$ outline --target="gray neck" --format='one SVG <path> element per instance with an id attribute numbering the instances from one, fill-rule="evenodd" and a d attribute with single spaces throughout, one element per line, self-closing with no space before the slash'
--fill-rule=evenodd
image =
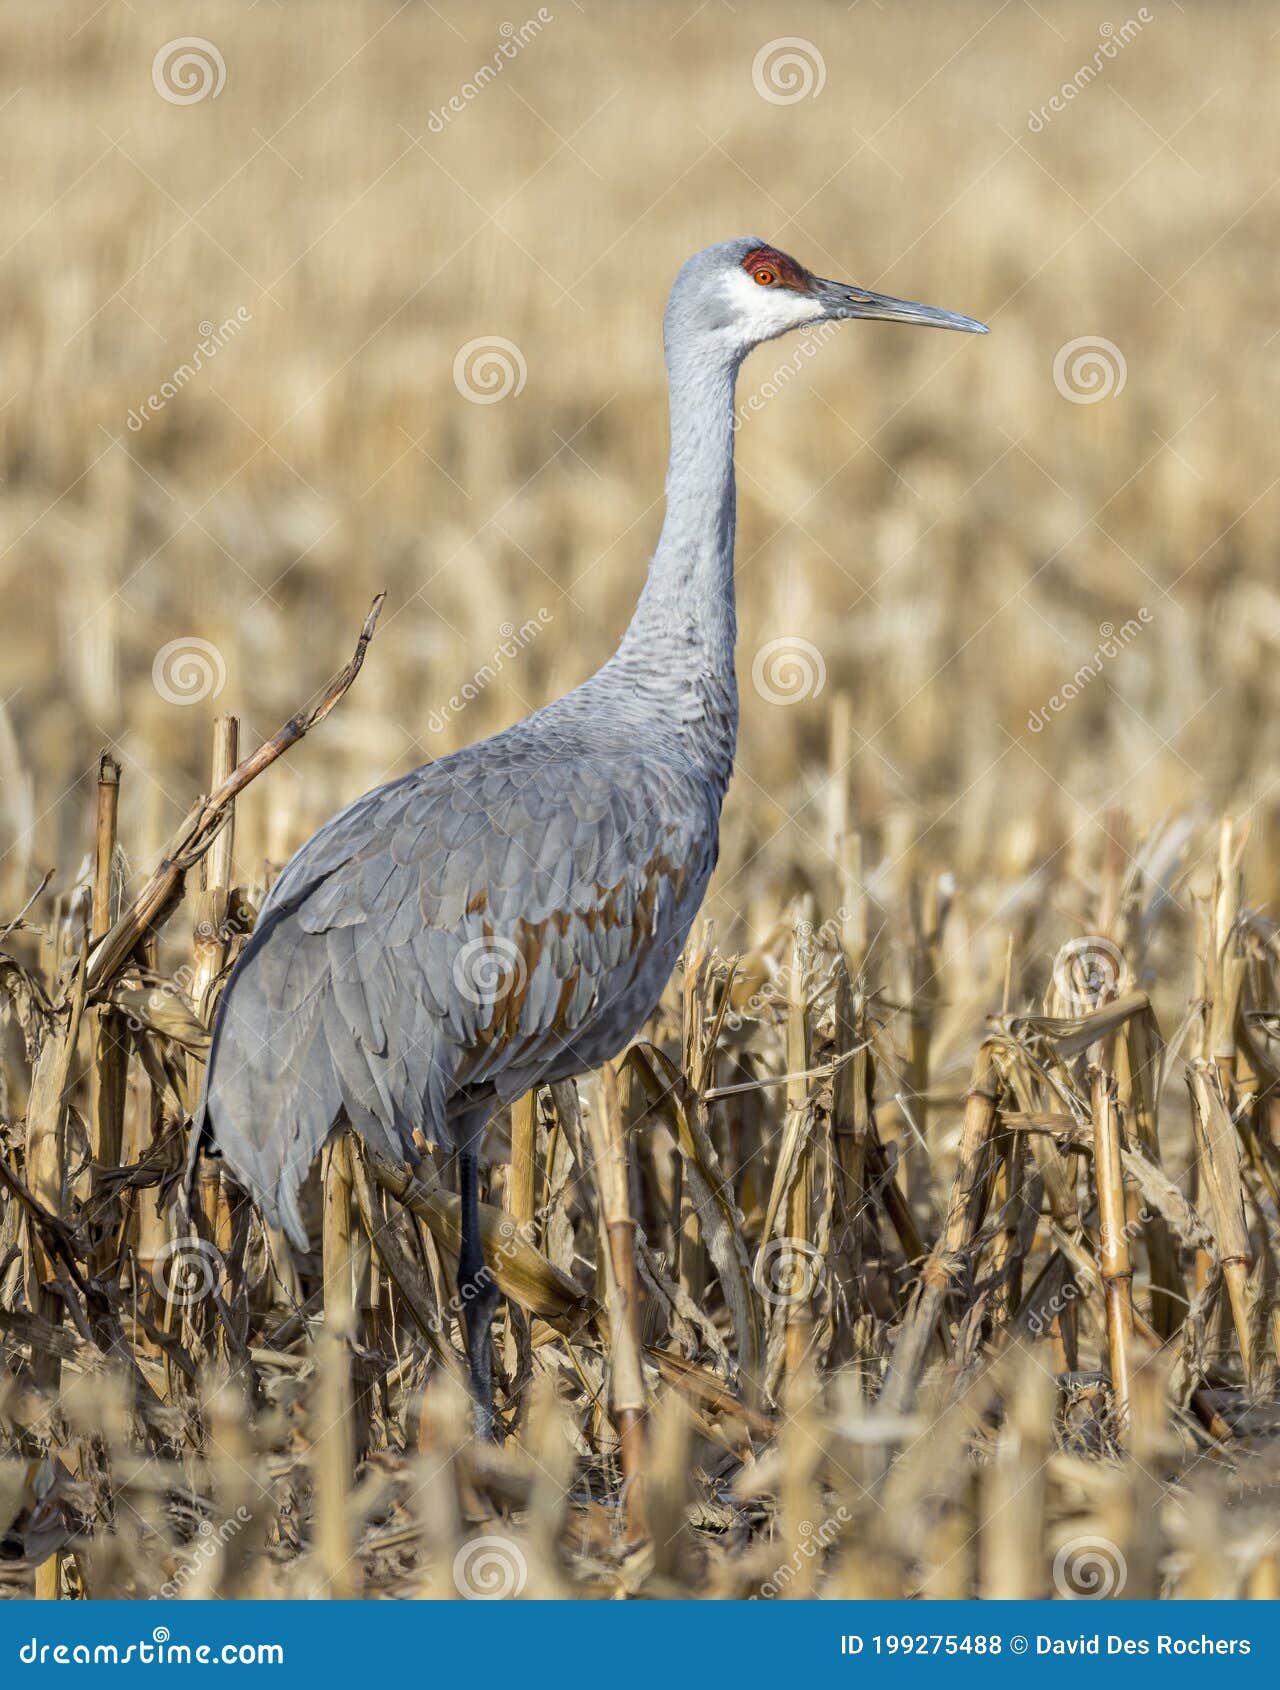
<path id="1" fill-rule="evenodd" d="M 735 528 L 734 429 L 734 391 L 739 358 L 727 356 L 703 337 L 669 343 L 667 353 L 671 427 L 666 516 L 647 580 L 618 655 L 623 659 L 646 650 L 652 663 L 656 648 L 678 662 L 687 655 L 698 669 L 731 682 L 736 630 L 733 569 Z"/>

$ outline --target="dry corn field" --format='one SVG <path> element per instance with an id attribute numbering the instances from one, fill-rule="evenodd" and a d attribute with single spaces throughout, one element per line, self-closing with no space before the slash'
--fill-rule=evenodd
<path id="1" fill-rule="evenodd" d="M 1280 700 L 1277 476 L 1280 7 L 921 5 L 589 0 L 517 11 L 447 0 L 316 0 L 306 7 L 47 2 L 0 12 L 0 144 L 8 164 L 0 237 L 0 1592 L 9 1597 L 1273 1597 L 1280 1594 Z M 413 1173 L 337 1135 L 307 1180 L 308 1254 L 265 1225 L 216 1159 L 200 1160 L 188 1219 L 181 1177 L 215 1001 L 283 862 L 330 814 L 372 786 L 505 726 L 583 679 L 615 646 L 657 536 L 667 438 L 660 310 L 679 262 L 706 243 L 752 232 L 820 271 L 982 317 L 988 341 L 857 324 L 765 346 L 739 378 L 737 579 L 742 730 L 712 892 L 656 1016 L 608 1069 L 528 1095 L 489 1129 L 481 1223 L 502 1293 L 494 1358 L 500 1441 L 471 1437 L 456 1262 L 460 1211 L 451 1159 L 430 1149 Z"/>

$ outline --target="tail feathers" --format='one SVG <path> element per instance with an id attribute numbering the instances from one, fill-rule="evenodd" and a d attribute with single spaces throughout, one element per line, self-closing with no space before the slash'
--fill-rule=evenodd
<path id="1" fill-rule="evenodd" d="M 293 1119 L 292 1131 L 260 1143 L 251 1126 L 247 1131 L 241 1123 L 254 1118 L 241 1115 L 234 1096 L 235 1088 L 227 1088 L 231 1096 L 215 1094 L 205 1100 L 204 1119 L 214 1151 L 222 1157 L 239 1185 L 250 1195 L 269 1224 L 281 1228 L 296 1247 L 306 1251 L 310 1242 L 298 1197 L 311 1164 L 339 1118 L 342 1106 L 335 1086 L 330 1107 L 328 1098 L 323 1106 Z M 274 1119 L 283 1127 L 286 1119 L 276 1115 Z"/>
<path id="2" fill-rule="evenodd" d="M 343 1112 L 369 1145 L 388 1160 L 416 1159 L 414 1132 L 450 1143 L 449 1100 L 456 1085 L 460 1052 L 444 1038 L 427 999 L 402 977 L 385 951 L 375 945 L 355 946 L 348 934 L 312 933 L 287 916 L 254 934 L 222 996 L 215 1025 L 206 1088 L 196 1121 L 265 1214 L 302 1248 L 308 1240 L 297 1197 L 312 1161 Z"/>
<path id="3" fill-rule="evenodd" d="M 233 979 L 220 1007 L 204 1094 L 192 1131 L 206 1133 L 237 1179 L 271 1223 L 283 1228 L 293 1244 L 304 1250 L 309 1242 L 297 1197 L 313 1160 L 338 1119 L 344 1102 L 325 1039 L 320 1003 L 314 1000 L 286 1013 L 268 1003 L 252 968 L 238 981 Z"/>
<path id="4" fill-rule="evenodd" d="M 281 1228 L 296 1249 L 306 1252 L 310 1242 L 307 1230 L 298 1202 L 299 1186 L 283 1187 L 278 1192 L 278 1201 L 273 1212 L 264 1206 L 264 1211 L 269 1221 Z"/>

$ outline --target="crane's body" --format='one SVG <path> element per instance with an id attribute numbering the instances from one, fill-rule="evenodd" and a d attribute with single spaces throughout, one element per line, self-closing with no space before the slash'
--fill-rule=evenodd
<path id="1" fill-rule="evenodd" d="M 240 961 L 216 1025 L 207 1104 L 218 1146 L 273 1219 L 305 1244 L 296 1191 L 340 1110 L 388 1156 L 412 1153 L 415 1133 L 446 1146 L 470 1148 L 459 1122 L 521 1096 L 532 1085 L 583 1072 L 615 1053 L 654 1007 L 677 958 L 714 864 L 722 783 L 705 789 L 681 754 L 681 731 L 655 700 L 635 699 L 624 723 L 599 720 L 610 674 L 603 670 L 576 691 L 491 740 L 468 748 L 363 797 L 320 830 L 279 876 Z M 281 1081 L 303 1075 L 282 1119 Z"/>
<path id="2" fill-rule="evenodd" d="M 653 1011 L 685 941 L 717 860 L 720 809 L 732 774 L 738 713 L 735 678 L 733 405 L 737 368 L 752 345 L 803 324 L 835 316 L 885 316 L 983 332 L 972 320 L 822 281 L 756 239 L 708 247 L 683 267 L 668 304 L 665 335 L 671 400 L 671 446 L 666 519 L 636 611 L 615 655 L 575 690 L 496 736 L 419 769 L 356 800 L 297 851 L 274 885 L 219 1004 L 199 1125 L 273 1222 L 306 1245 L 297 1193 L 315 1154 L 342 1115 L 387 1155 L 414 1158 L 421 1138 L 460 1152 L 464 1244 L 459 1264 L 479 1429 L 492 1427 L 487 1329 L 496 1295 L 479 1250 L 476 1159 L 491 1114 L 533 1086 L 587 1071 L 619 1052 Z"/>

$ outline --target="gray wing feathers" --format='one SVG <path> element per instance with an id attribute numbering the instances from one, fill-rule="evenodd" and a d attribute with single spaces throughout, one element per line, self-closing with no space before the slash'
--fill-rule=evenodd
<path id="1" fill-rule="evenodd" d="M 297 1206 L 297 1191 L 340 1110 L 342 1099 L 323 1024 L 324 997 L 315 990 L 319 959 L 287 944 L 246 955 L 237 971 L 235 993 L 225 992 L 217 1019 L 206 1090 L 198 1121 L 206 1117 L 218 1148 L 273 1222 L 283 1226 L 295 1243 L 306 1248 L 306 1230 Z M 282 1094 L 287 1090 L 288 1108 L 282 1108 Z"/>
<path id="2" fill-rule="evenodd" d="M 498 1095 L 552 1063 L 593 1017 L 617 1020 L 620 1045 L 651 1006 L 700 899 L 714 852 L 720 795 L 689 781 L 687 765 L 667 764 L 624 741 L 601 750 L 608 731 L 598 722 L 578 737 L 531 734 L 535 719 L 368 795 L 340 814 L 295 855 L 278 880 L 219 1005 L 204 1103 L 216 1144 L 268 1213 L 302 1238 L 296 1191 L 340 1111 L 385 1154 L 413 1154 L 413 1133 L 449 1144 L 449 1110 L 461 1087 L 492 1086 Z"/>
<path id="3" fill-rule="evenodd" d="M 453 1063 L 437 1059 L 443 1045 L 436 1017 L 426 1003 L 406 990 L 389 957 L 361 944 L 359 927 L 335 927 L 322 934 L 310 934 L 293 914 L 259 928 L 263 941 L 246 949 L 219 1007 L 201 1116 L 207 1118 L 216 1146 L 271 1219 L 304 1248 L 307 1234 L 297 1207 L 297 1193 L 315 1156 L 343 1111 L 372 1146 L 389 1159 L 416 1158 L 413 1133 L 444 1121 Z"/>

